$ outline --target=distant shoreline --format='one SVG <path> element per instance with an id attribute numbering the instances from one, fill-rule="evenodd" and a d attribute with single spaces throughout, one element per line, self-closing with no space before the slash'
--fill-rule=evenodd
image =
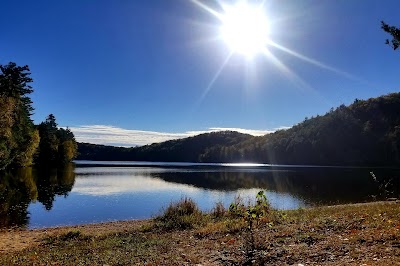
<path id="1" fill-rule="evenodd" d="M 400 167 L 390 166 L 364 166 L 332 165 L 297 165 L 275 164 L 253 163 L 208 163 L 186 162 L 178 162 L 136 161 L 116 161 L 74 160 L 73 163 L 78 167 L 87 167 L 96 166 L 101 167 L 105 166 L 110 167 L 119 167 L 123 166 L 128 167 L 177 167 L 181 168 L 190 167 L 204 167 L 227 168 L 254 168 L 261 169 L 259 168 L 276 169 L 286 169 L 327 168 L 350 169 L 400 169 Z"/>

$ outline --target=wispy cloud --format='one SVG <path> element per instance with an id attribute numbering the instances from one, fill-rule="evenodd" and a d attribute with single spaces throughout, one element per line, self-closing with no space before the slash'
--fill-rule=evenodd
<path id="1" fill-rule="evenodd" d="M 107 125 L 82 125 L 84 126 L 70 127 L 70 130 L 74 133 L 75 137 L 78 142 L 84 142 L 96 144 L 130 147 L 133 146 L 139 146 L 153 143 L 157 143 L 170 140 L 184 138 L 194 136 L 199 134 L 206 133 L 229 130 L 249 134 L 255 136 L 259 136 L 274 132 L 279 129 L 284 129 L 288 127 L 283 127 L 271 130 L 258 130 L 235 128 L 229 128 L 213 127 L 206 130 L 198 131 L 188 131 L 180 133 L 174 133 L 150 131 L 126 129 Z"/>

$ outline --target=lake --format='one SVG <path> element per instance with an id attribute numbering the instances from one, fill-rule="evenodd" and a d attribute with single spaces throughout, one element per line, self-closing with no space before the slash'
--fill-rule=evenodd
<path id="1" fill-rule="evenodd" d="M 319 205 L 365 202 L 399 195 L 399 185 L 400 169 L 370 168 L 294 166 L 255 164 L 211 164 L 177 163 L 123 162 L 104 162 L 78 161 L 61 169 L 44 169 L 24 168 L 0 174 L 0 227 L 5 228 L 13 226 L 36 228 L 101 222 L 119 220 L 152 218 L 171 202 L 177 201 L 183 197 L 191 197 L 203 211 L 210 211 L 217 202 L 221 202 L 227 207 L 238 195 L 246 201 L 253 199 L 259 190 L 264 190 L 272 206 L 278 209 L 293 209 Z"/>

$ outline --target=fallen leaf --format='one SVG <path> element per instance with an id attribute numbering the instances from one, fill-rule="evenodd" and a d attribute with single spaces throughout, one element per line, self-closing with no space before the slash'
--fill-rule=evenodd
<path id="1" fill-rule="evenodd" d="M 227 243 L 227 244 L 231 244 L 235 243 L 235 239 L 230 239 Z"/>

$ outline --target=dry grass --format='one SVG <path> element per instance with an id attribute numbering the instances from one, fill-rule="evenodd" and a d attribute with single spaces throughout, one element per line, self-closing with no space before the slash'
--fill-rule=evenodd
<path id="1" fill-rule="evenodd" d="M 223 218 L 226 214 L 226 210 L 222 202 L 217 202 L 211 212 L 212 217 L 218 219 Z"/>
<path id="2" fill-rule="evenodd" d="M 181 200 L 175 203 L 171 203 L 163 212 L 161 215 L 155 218 L 155 225 L 158 229 L 167 230 L 177 230 L 191 229 L 202 225 L 206 223 L 206 217 L 199 209 L 196 203 L 192 199 L 188 198 L 182 198 Z"/>
<path id="3" fill-rule="evenodd" d="M 43 234 L 44 230 L 24 231 L 25 235 L 33 234 L 37 236 L 36 241 L 23 250 L 8 251 L 0 242 L 0 265 L 159 265 L 295 265 L 299 263 L 306 265 L 400 265 L 400 204 L 387 202 L 304 209 L 282 212 L 274 212 L 264 221 L 257 223 L 253 230 L 255 246 L 254 250 L 249 250 L 247 242 L 248 235 L 245 222 L 239 217 L 235 218 L 228 215 L 220 215 L 214 219 L 212 215 L 200 213 L 188 200 L 165 210 L 164 214 L 168 213 L 168 217 L 184 216 L 201 217 L 201 222 L 193 221 L 186 230 L 181 227 L 160 227 L 160 221 L 155 220 L 146 222 L 121 222 L 120 229 L 117 223 L 97 225 L 52 229 L 51 235 Z M 3 231 L 0 235 L 1 240 L 5 239 Z M 269 226 L 271 220 L 275 221 L 272 227 Z M 12 236 L 13 232 L 8 232 L 8 236 Z M 113 230 L 106 230 L 111 226 Z M 42 233 L 42 238 L 38 237 Z"/>

